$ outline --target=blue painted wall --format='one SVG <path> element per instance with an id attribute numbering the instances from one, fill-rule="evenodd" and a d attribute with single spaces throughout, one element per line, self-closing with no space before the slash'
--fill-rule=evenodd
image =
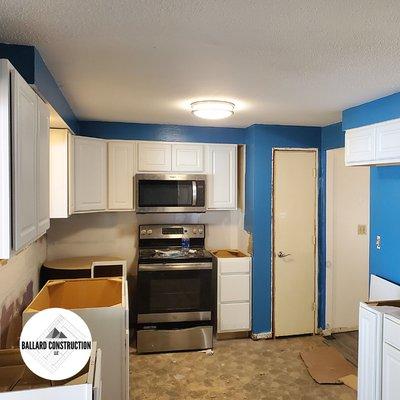
<path id="1" fill-rule="evenodd" d="M 38 51 L 32 46 L 5 44 L 0 43 L 0 58 L 4 58 L 8 59 L 22 76 L 29 84 L 34 85 L 39 92 L 53 107 L 75 133 L 79 132 L 78 122 L 71 108 L 50 72 L 44 62 Z"/>
<path id="2" fill-rule="evenodd" d="M 318 302 L 319 306 L 318 313 L 318 323 L 320 328 L 325 328 L 326 289 L 326 158 L 327 150 L 344 147 L 345 138 L 341 123 L 337 123 L 321 128 L 321 135 L 320 168 L 320 186 L 319 209 L 319 276 L 318 283 L 319 295 Z"/>
<path id="3" fill-rule="evenodd" d="M 246 164 L 246 201 L 245 228 L 253 234 L 254 259 L 253 264 L 253 332 L 258 333 L 271 331 L 271 193 L 272 147 L 296 147 L 301 148 L 320 147 L 320 137 L 321 129 L 317 127 L 278 126 L 260 125 L 255 125 L 246 129 L 234 128 L 219 128 L 167 125 L 104 122 L 96 121 L 80 121 L 80 135 L 112 139 L 154 140 L 171 141 L 247 144 Z"/>
<path id="4" fill-rule="evenodd" d="M 381 166 L 371 168 L 370 191 L 370 272 L 400 285 L 400 253 L 398 249 L 400 234 L 400 166 Z M 396 118 L 400 118 L 400 92 L 392 95 L 345 110 L 342 115 L 343 119 L 343 128 L 347 129 L 366 125 Z M 376 235 L 380 235 L 382 239 L 381 250 L 377 250 L 375 245 Z"/>
<path id="5" fill-rule="evenodd" d="M 399 250 L 400 230 L 400 166 L 386 166 L 384 167 L 375 167 L 371 168 L 371 201 L 370 206 L 371 218 L 370 229 L 371 233 L 370 238 L 370 272 L 400 285 L 400 254 Z M 377 250 L 375 243 L 377 234 L 382 237 L 381 250 Z"/>
<path id="6" fill-rule="evenodd" d="M 113 139 L 147 140 L 166 141 L 198 142 L 203 143 L 221 143 L 246 144 L 246 129 L 238 128 L 223 128 L 175 125 L 129 123 L 113 122 L 89 121 L 79 121 L 79 128 L 80 135 L 102 138 Z"/>
<path id="7" fill-rule="evenodd" d="M 315 127 L 282 126 L 272 125 L 255 125 L 248 128 L 248 151 L 246 184 L 249 189 L 246 194 L 246 227 L 253 232 L 253 329 L 254 333 L 271 332 L 271 212 L 271 189 L 272 167 L 272 148 L 277 147 L 310 148 L 320 148 L 321 128 Z"/>
<path id="8" fill-rule="evenodd" d="M 342 116 L 343 129 L 345 130 L 393 119 L 400 118 L 400 93 L 396 93 L 391 95 L 356 106 L 343 111 Z"/>

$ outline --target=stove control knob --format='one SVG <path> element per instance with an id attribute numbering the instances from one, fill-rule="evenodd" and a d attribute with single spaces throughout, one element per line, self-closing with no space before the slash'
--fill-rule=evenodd
<path id="1" fill-rule="evenodd" d="M 141 236 L 142 235 L 146 235 L 146 230 L 144 229 L 140 231 Z"/>
<path id="2" fill-rule="evenodd" d="M 197 230 L 195 227 L 193 230 L 193 234 L 197 234 Z"/>
<path id="3" fill-rule="evenodd" d="M 198 229 L 199 234 L 202 234 L 203 232 L 203 228 L 199 228 L 199 231 Z"/>
<path id="4" fill-rule="evenodd" d="M 152 229 L 148 229 L 147 231 L 147 235 L 151 235 L 153 233 Z"/>

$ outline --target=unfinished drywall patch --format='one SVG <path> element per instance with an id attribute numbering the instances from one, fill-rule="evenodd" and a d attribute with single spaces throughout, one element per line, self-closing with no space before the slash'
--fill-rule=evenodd
<path id="1" fill-rule="evenodd" d="M 15 344 L 16 337 L 15 333 L 18 329 L 22 312 L 32 299 L 37 292 L 38 286 L 39 271 L 42 264 L 46 258 L 46 238 L 42 237 L 31 245 L 7 261 L 3 261 L 0 267 L 0 348 L 10 347 Z"/>

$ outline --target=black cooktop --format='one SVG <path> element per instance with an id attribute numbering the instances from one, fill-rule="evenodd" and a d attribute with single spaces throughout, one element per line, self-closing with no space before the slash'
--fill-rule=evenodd
<path id="1" fill-rule="evenodd" d="M 202 248 L 191 248 L 186 251 L 184 251 L 179 247 L 175 248 L 145 248 L 139 250 L 139 263 L 173 263 L 192 262 L 190 263 L 199 262 L 212 262 L 212 254 L 206 250 Z"/>

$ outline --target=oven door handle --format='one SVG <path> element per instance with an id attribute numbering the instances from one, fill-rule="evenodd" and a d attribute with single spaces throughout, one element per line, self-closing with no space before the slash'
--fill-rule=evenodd
<path id="1" fill-rule="evenodd" d="M 151 272 L 172 271 L 178 271 L 201 270 L 212 270 L 212 263 L 184 263 L 182 264 L 143 264 L 139 265 L 139 271 L 144 272 Z"/>
<path id="2" fill-rule="evenodd" d="M 193 180 L 192 183 L 192 206 L 196 206 L 197 204 L 197 182 Z"/>

